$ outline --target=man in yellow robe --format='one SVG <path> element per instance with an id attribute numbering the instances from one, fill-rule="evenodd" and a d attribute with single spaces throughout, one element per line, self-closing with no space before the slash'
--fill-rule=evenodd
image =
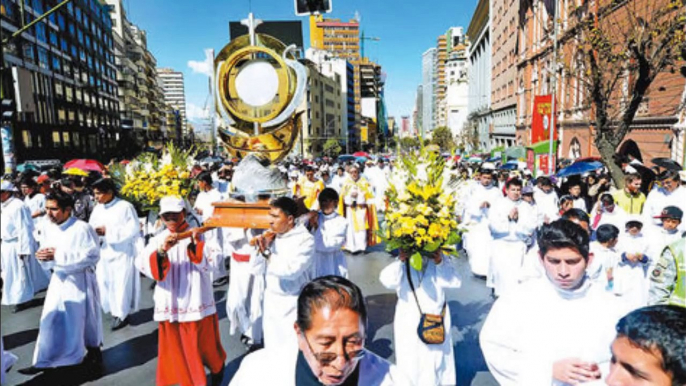
<path id="1" fill-rule="evenodd" d="M 376 233 L 378 229 L 378 223 L 376 209 L 373 203 L 374 196 L 370 184 L 365 178 L 360 176 L 360 171 L 358 166 L 352 166 L 349 171 L 349 176 L 342 185 L 340 197 L 344 198 L 340 201 L 339 208 L 340 214 L 346 218 L 348 222 L 348 228 L 346 242 L 344 249 L 355 254 L 364 252 L 368 246 L 373 246 L 378 244 L 379 240 Z"/>
<path id="2" fill-rule="evenodd" d="M 319 193 L 324 190 L 325 187 L 323 182 L 315 177 L 314 169 L 311 167 L 307 167 L 305 171 L 305 176 L 299 179 L 293 187 L 293 194 L 294 198 L 300 197 L 304 197 L 304 203 L 309 210 L 318 210 L 318 199 Z"/>

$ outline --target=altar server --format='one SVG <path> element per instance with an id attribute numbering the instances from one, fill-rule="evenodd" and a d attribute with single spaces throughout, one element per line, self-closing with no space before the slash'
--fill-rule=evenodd
<path id="1" fill-rule="evenodd" d="M 464 216 L 464 222 L 468 229 L 465 233 L 465 245 L 472 273 L 475 275 L 484 277 L 488 275 L 490 260 L 490 247 L 493 240 L 489 226 L 488 215 L 492 207 L 503 197 L 501 192 L 493 183 L 493 179 L 492 170 L 488 168 L 482 168 L 479 175 L 478 183 L 473 186 L 470 193 L 466 194 L 467 200 Z"/>
<path id="2" fill-rule="evenodd" d="M 309 213 L 309 227 L 314 236 L 315 244 L 315 252 L 314 265 L 315 277 L 331 275 L 340 276 L 348 278 L 348 271 L 347 262 L 342 249 L 346 239 L 348 224 L 345 218 L 340 216 L 337 212 L 339 201 L 338 193 L 333 188 L 327 188 L 318 196 L 320 211 Z"/>
<path id="3" fill-rule="evenodd" d="M 140 278 L 135 266 L 136 250 L 136 244 L 140 235 L 140 225 L 136 211 L 132 204 L 116 196 L 116 187 L 113 180 L 104 177 L 93 184 L 93 192 L 97 203 L 88 221 L 100 238 L 101 258 L 97 268 L 97 278 L 101 296 L 103 311 L 112 314 L 113 318 L 111 329 L 115 331 L 124 327 L 128 324 L 128 316 L 138 311 L 140 294 Z"/>
<path id="4" fill-rule="evenodd" d="M 199 228 L 190 229 L 186 216 L 184 200 L 179 197 L 167 196 L 160 201 L 160 215 L 167 228 L 158 235 L 152 238 L 143 252 L 137 256 L 137 264 L 141 272 L 157 282 L 154 295 L 155 304 L 153 317 L 159 324 L 158 366 L 156 384 L 160 386 L 176 384 L 183 386 L 206 385 L 205 367 L 209 367 L 211 374 L 211 385 L 216 386 L 221 384 L 226 354 L 222 346 L 211 278 L 211 272 L 217 272 L 221 263 L 219 245 L 213 240 L 205 240 L 201 234 Z M 184 232 L 192 234 L 186 238 L 179 237 Z"/>
<path id="5" fill-rule="evenodd" d="M 77 365 L 83 362 L 98 365 L 102 362 L 101 346 L 103 341 L 102 316 L 100 309 L 100 300 L 95 271 L 100 255 L 99 241 L 96 233 L 88 224 L 73 217 L 73 197 L 61 192 L 48 194 L 46 201 L 46 211 L 50 222 L 45 229 L 44 245 L 36 254 L 37 258 L 43 261 L 52 261 L 54 270 L 46 296 L 33 358 L 33 366 L 19 371 L 26 375 L 35 374 L 52 368 Z"/>

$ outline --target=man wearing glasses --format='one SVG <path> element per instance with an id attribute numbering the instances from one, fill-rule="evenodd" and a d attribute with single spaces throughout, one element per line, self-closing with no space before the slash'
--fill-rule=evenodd
<path id="1" fill-rule="evenodd" d="M 409 380 L 393 365 L 364 348 L 366 335 L 367 311 L 363 296 L 357 286 L 345 278 L 334 276 L 325 276 L 308 283 L 303 289 L 298 298 L 297 320 L 293 326 L 298 337 L 298 349 L 279 350 L 267 349 L 258 351 L 245 358 L 230 385 L 233 386 L 262 385 L 304 386 L 315 385 L 360 385 L 371 386 L 410 385 Z"/>

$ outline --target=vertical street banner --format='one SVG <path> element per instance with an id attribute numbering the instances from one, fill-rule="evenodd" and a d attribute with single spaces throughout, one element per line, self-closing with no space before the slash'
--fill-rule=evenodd
<path id="1" fill-rule="evenodd" d="M 16 167 L 15 163 L 14 148 L 12 129 L 10 126 L 5 126 L 3 125 L 0 129 L 1 138 L 4 163 L 4 174 L 11 174 Z"/>
<path id="2" fill-rule="evenodd" d="M 533 149 L 529 148 L 528 148 L 526 152 L 527 166 L 528 170 L 532 171 L 536 174 L 535 161 L 535 153 Z"/>
<path id="3" fill-rule="evenodd" d="M 531 145 L 535 144 L 539 142 L 549 140 L 549 130 L 554 127 L 553 123 L 554 116 L 551 112 L 552 106 L 552 95 L 543 95 L 535 96 L 532 118 L 531 139 Z M 559 134 L 556 130 L 554 133 L 554 140 L 557 140 Z"/>

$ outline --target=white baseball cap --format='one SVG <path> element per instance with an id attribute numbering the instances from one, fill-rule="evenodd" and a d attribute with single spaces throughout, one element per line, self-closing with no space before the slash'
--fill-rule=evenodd
<path id="1" fill-rule="evenodd" d="M 160 215 L 167 213 L 178 213 L 182 212 L 185 208 L 185 204 L 182 198 L 175 196 L 166 196 L 161 199 L 160 204 Z"/>
<path id="2" fill-rule="evenodd" d="M 2 180 L 0 188 L 0 191 L 3 191 L 16 192 L 17 190 L 14 184 L 11 182 L 7 180 Z"/>

